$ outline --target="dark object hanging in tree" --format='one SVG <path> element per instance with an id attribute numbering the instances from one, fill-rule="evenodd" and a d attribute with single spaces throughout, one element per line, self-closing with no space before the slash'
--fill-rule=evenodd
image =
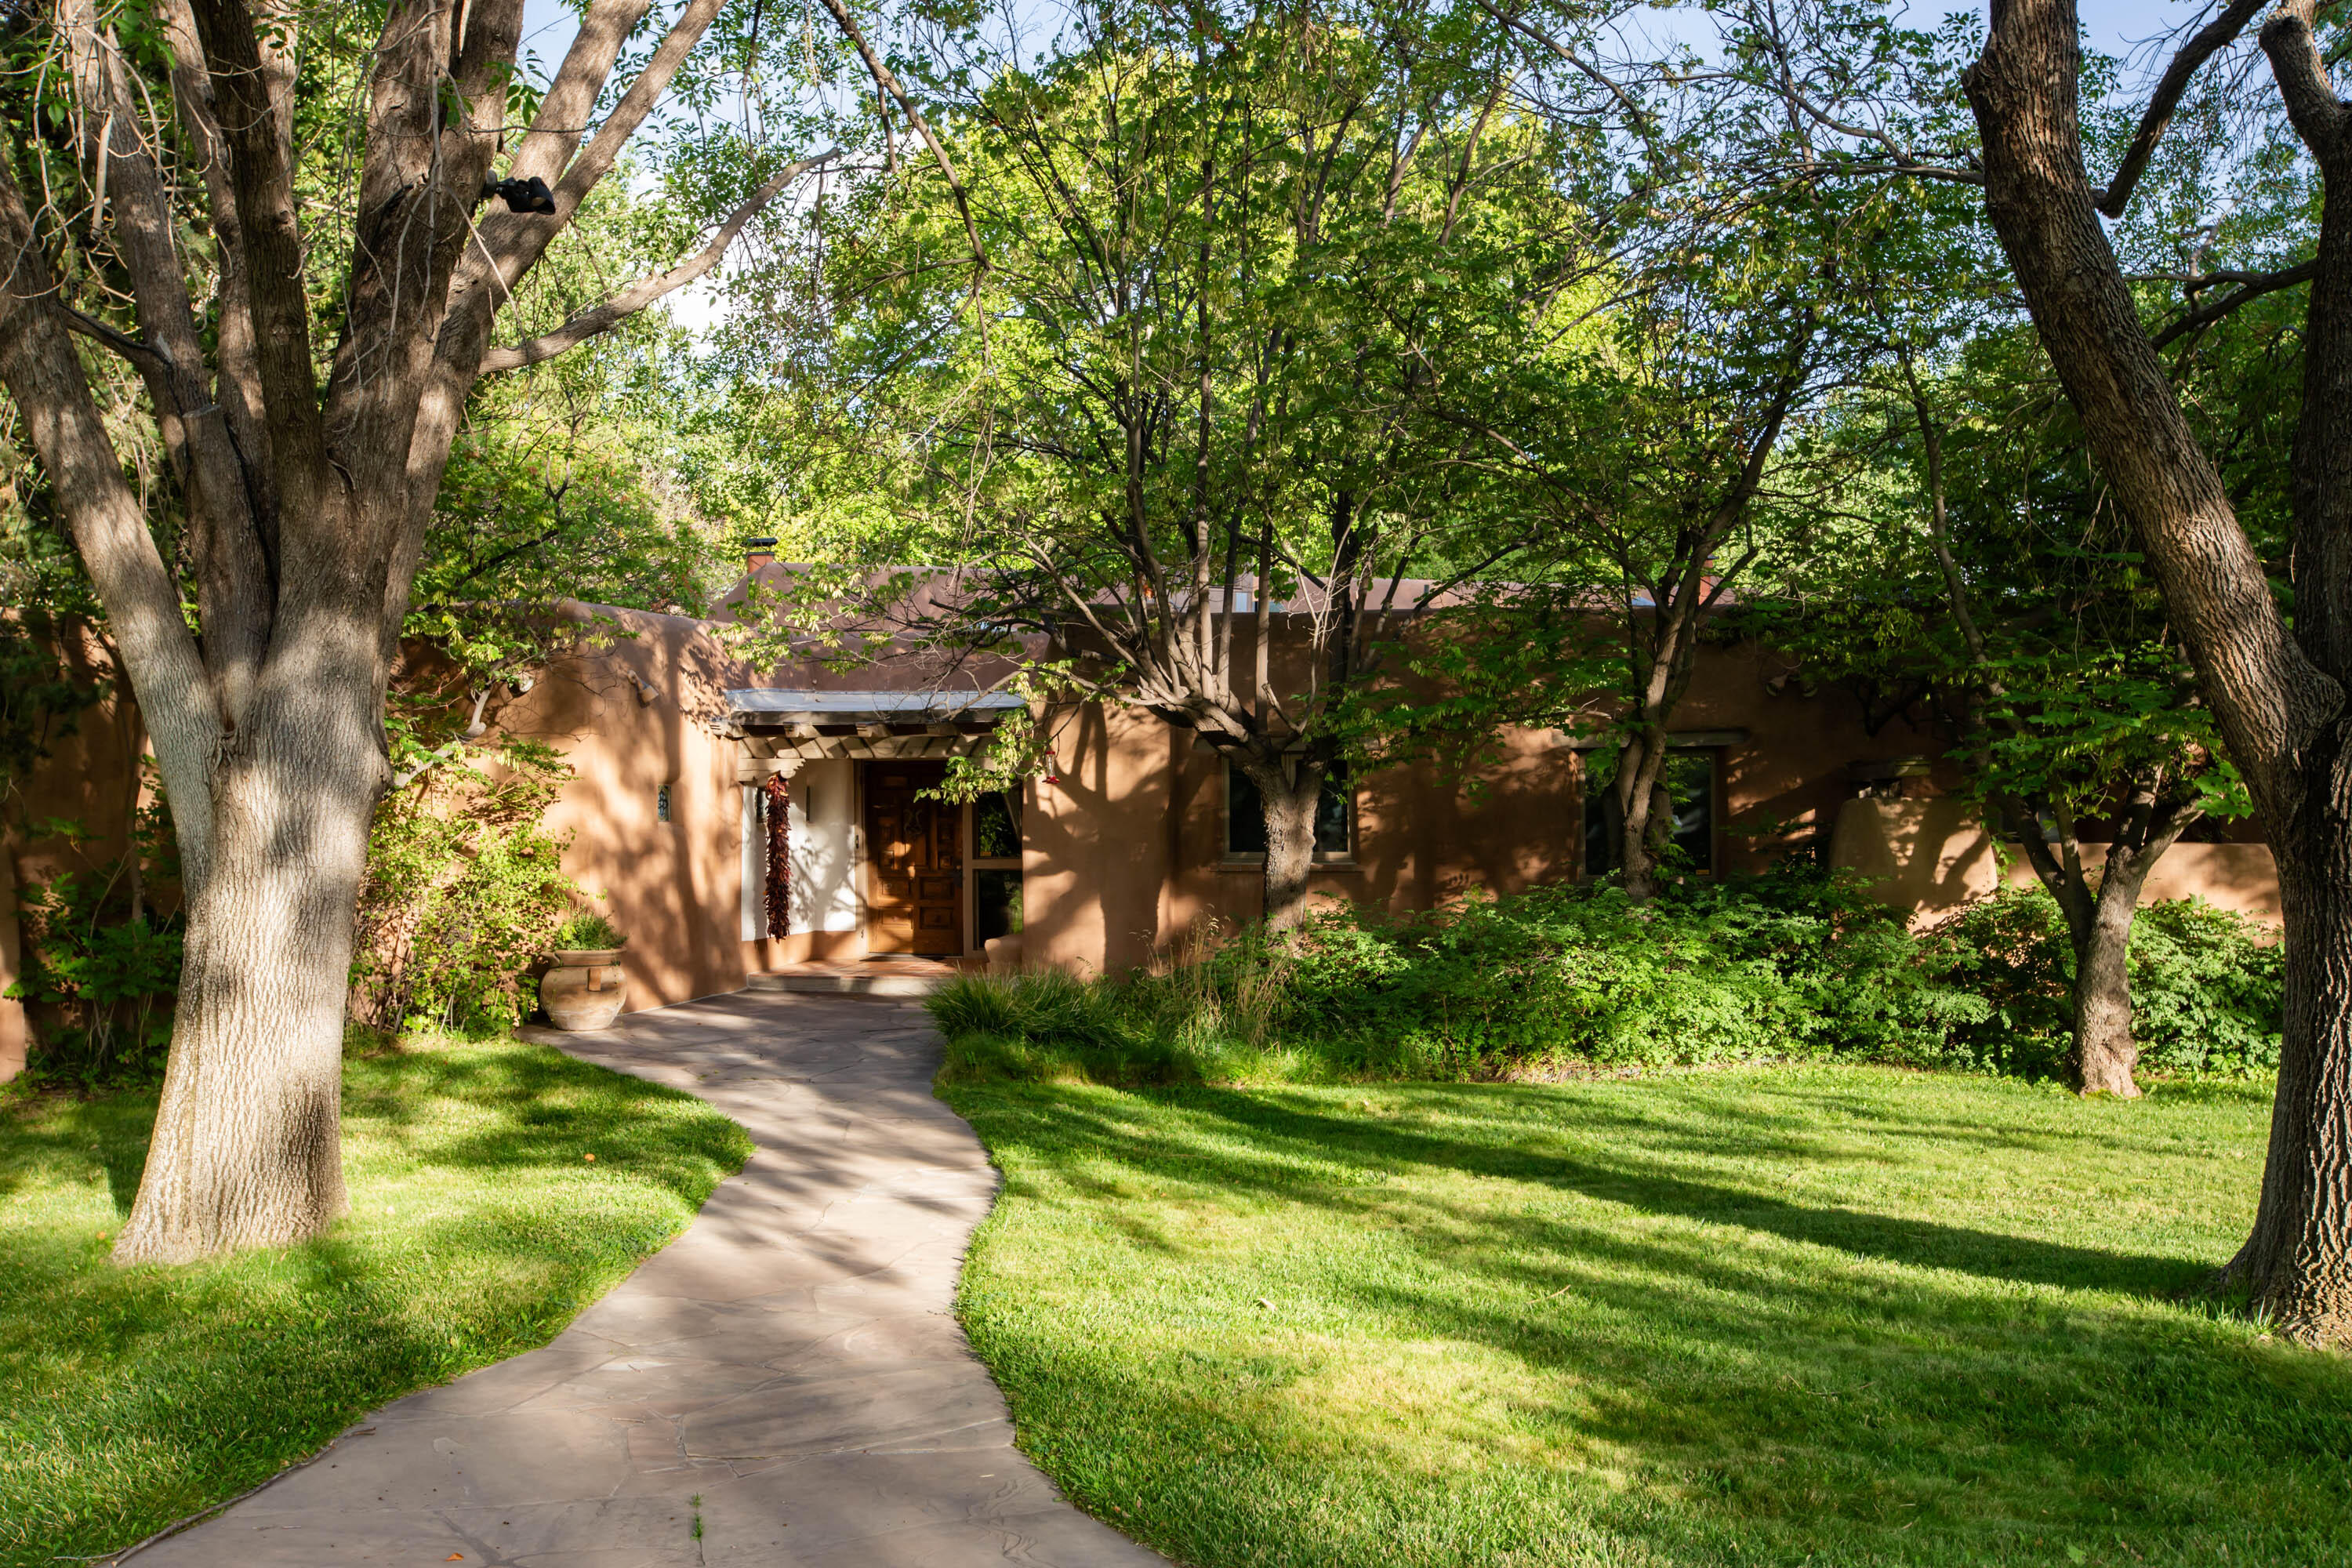
<path id="1" fill-rule="evenodd" d="M 768 936 L 781 938 L 788 934 L 791 872 L 789 859 L 789 780 L 781 773 L 770 775 L 764 784 L 766 827 L 766 870 L 765 889 L 766 928 Z"/>
<path id="2" fill-rule="evenodd" d="M 482 190 L 485 199 L 494 195 L 504 199 L 510 213 L 552 215 L 558 210 L 552 193 L 543 178 L 533 176 L 528 179 L 509 179 L 487 183 Z"/>

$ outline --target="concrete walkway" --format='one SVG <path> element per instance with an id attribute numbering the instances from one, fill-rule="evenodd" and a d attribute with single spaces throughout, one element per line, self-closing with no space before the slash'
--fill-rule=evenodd
<path id="1" fill-rule="evenodd" d="M 991 1204 L 996 1181 L 971 1129 L 929 1094 L 940 1041 L 917 1005 L 879 999 L 751 993 L 632 1016 L 604 1035 L 546 1035 L 578 1057 L 697 1092 L 749 1128 L 759 1147 L 748 1167 L 716 1191 L 690 1229 L 543 1348 L 384 1407 L 323 1456 L 203 1524 L 136 1554 L 136 1568 L 463 1563 L 532 1568 L 632 1568 L 709 1563 L 947 1568 L 1008 1562 L 1066 1568 L 1128 1568 L 1163 1561 L 1073 1508 L 1013 1448 L 1006 1407 L 950 1315 L 955 1279 L 968 1237 Z"/>

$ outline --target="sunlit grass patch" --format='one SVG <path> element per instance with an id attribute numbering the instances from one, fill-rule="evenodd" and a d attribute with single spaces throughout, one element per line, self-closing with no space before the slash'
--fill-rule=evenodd
<path id="1" fill-rule="evenodd" d="M 711 1189 L 751 1152 L 742 1130 L 700 1101 L 520 1041 L 442 1042 L 351 1058 L 346 1064 L 344 1145 L 352 1213 L 318 1243 L 180 1268 L 112 1268 L 106 1251 L 134 1195 L 154 1106 L 152 1091 L 20 1102 L 0 1113 L 0 1563 L 26 1564 L 121 1548 L 177 1518 L 257 1483 L 323 1443 L 372 1406 L 542 1343 L 687 1224 Z"/>
<path id="2" fill-rule="evenodd" d="M 949 1088 L 1006 1173 L 1006 1189 L 968 1262 L 960 1307 L 975 1344 L 1011 1396 L 1023 1444 L 1085 1506 L 1199 1568 L 1394 1564 L 2303 1563 L 2352 1560 L 2352 1360 L 2285 1346 L 2193 1293 L 2242 1238 L 2258 1187 L 2269 1094 L 2260 1084 L 2164 1085 L 2138 1104 L 2097 1103 L 2013 1080 L 1864 1068 L 1749 1068 L 1588 1083 L 1243 1089 L 1026 1085 Z"/>

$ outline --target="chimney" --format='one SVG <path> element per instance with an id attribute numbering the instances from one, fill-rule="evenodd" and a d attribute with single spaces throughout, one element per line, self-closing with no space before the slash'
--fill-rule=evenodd
<path id="1" fill-rule="evenodd" d="M 778 540 L 773 536 L 759 536 L 746 540 L 745 573 L 753 575 L 774 561 L 774 548 Z"/>

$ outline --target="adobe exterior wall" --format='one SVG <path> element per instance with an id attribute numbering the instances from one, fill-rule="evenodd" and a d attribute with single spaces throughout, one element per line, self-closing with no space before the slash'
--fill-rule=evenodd
<path id="1" fill-rule="evenodd" d="M 1171 935 L 1162 900 L 1170 871 L 1171 746 L 1181 732 L 1130 710 L 1091 702 L 1056 714 L 1055 783 L 1031 780 L 1024 798 L 1023 963 L 1091 972 L 1119 969 L 1142 963 Z"/>
<path id="2" fill-rule="evenodd" d="M 1262 914 L 1262 867 L 1225 857 L 1225 764 L 1193 734 L 1127 710 L 1088 705 L 1071 711 L 1059 729 L 1060 784 L 1032 782 L 1025 845 L 1024 963 L 1088 970 L 1137 964 L 1199 927 L 1237 927 Z M 1352 857 L 1319 866 L 1309 883 L 1310 898 L 1370 901 L 1391 910 L 1427 910 L 1478 888 L 1501 894 L 1582 875 L 1583 756 L 1561 731 L 1510 730 L 1472 778 L 1426 762 L 1374 772 L 1357 782 L 1357 837 Z M 1853 792 L 1852 763 L 1907 759 L 1946 749 L 1940 739 L 1895 721 L 1869 735 L 1855 700 L 1838 692 L 1804 693 L 1788 676 L 1788 665 L 1752 645 L 1705 647 L 1674 731 L 1738 733 L 1719 749 L 1717 864 L 1728 870 L 1759 869 L 1793 847 L 1827 847 L 1842 805 Z"/>
<path id="3" fill-rule="evenodd" d="M 74 731 L 51 740 L 48 755 L 20 781 L 0 835 L 0 993 L 21 978 L 23 959 L 21 905 L 24 893 L 69 872 L 96 870 L 120 859 L 129 848 L 131 822 L 145 795 L 142 763 L 148 743 L 142 720 L 126 687 L 118 686 L 112 696 L 79 714 Z M 22 1071 L 31 1043 L 32 1024 L 24 1003 L 0 995 L 0 1083 Z M 111 663 L 97 638 L 76 630 L 62 647 L 78 680 L 94 682 L 113 678 Z M 54 820 L 79 824 L 79 838 L 50 835 L 28 837 L 21 825 Z M 149 899 L 176 900 L 176 889 L 150 889 Z"/>
<path id="4" fill-rule="evenodd" d="M 1839 813 L 1831 854 L 1831 864 L 1853 868 L 1871 881 L 1881 902 L 1912 910 L 1914 926 L 1930 923 L 2006 886 L 2032 886 L 2037 879 L 2019 850 L 1999 851 L 1973 804 L 1958 798 L 1910 801 L 1867 799 L 1847 801 Z M 2281 921 L 2275 859 L 2267 846 L 2256 843 L 2177 844 L 2159 859 L 2142 889 L 2143 903 L 2195 897 L 2274 926 Z M 2090 868 L 2103 865 L 2109 845 L 2088 842 L 2082 847 Z"/>
<path id="5" fill-rule="evenodd" d="M 601 907 L 630 937 L 622 958 L 632 1012 L 742 988 L 749 945 L 741 940 L 741 795 L 736 777 L 736 743 L 713 732 L 708 722 L 723 711 L 723 691 L 740 679 L 726 653 L 692 620 L 631 611 L 603 611 L 622 633 L 608 647 L 561 659 L 496 718 L 501 731 L 548 742 L 575 771 L 545 818 L 549 832 L 573 835 L 563 868 L 583 889 L 604 895 Z M 670 795 L 670 820 L 659 821 L 656 802 L 665 784 Z"/>

